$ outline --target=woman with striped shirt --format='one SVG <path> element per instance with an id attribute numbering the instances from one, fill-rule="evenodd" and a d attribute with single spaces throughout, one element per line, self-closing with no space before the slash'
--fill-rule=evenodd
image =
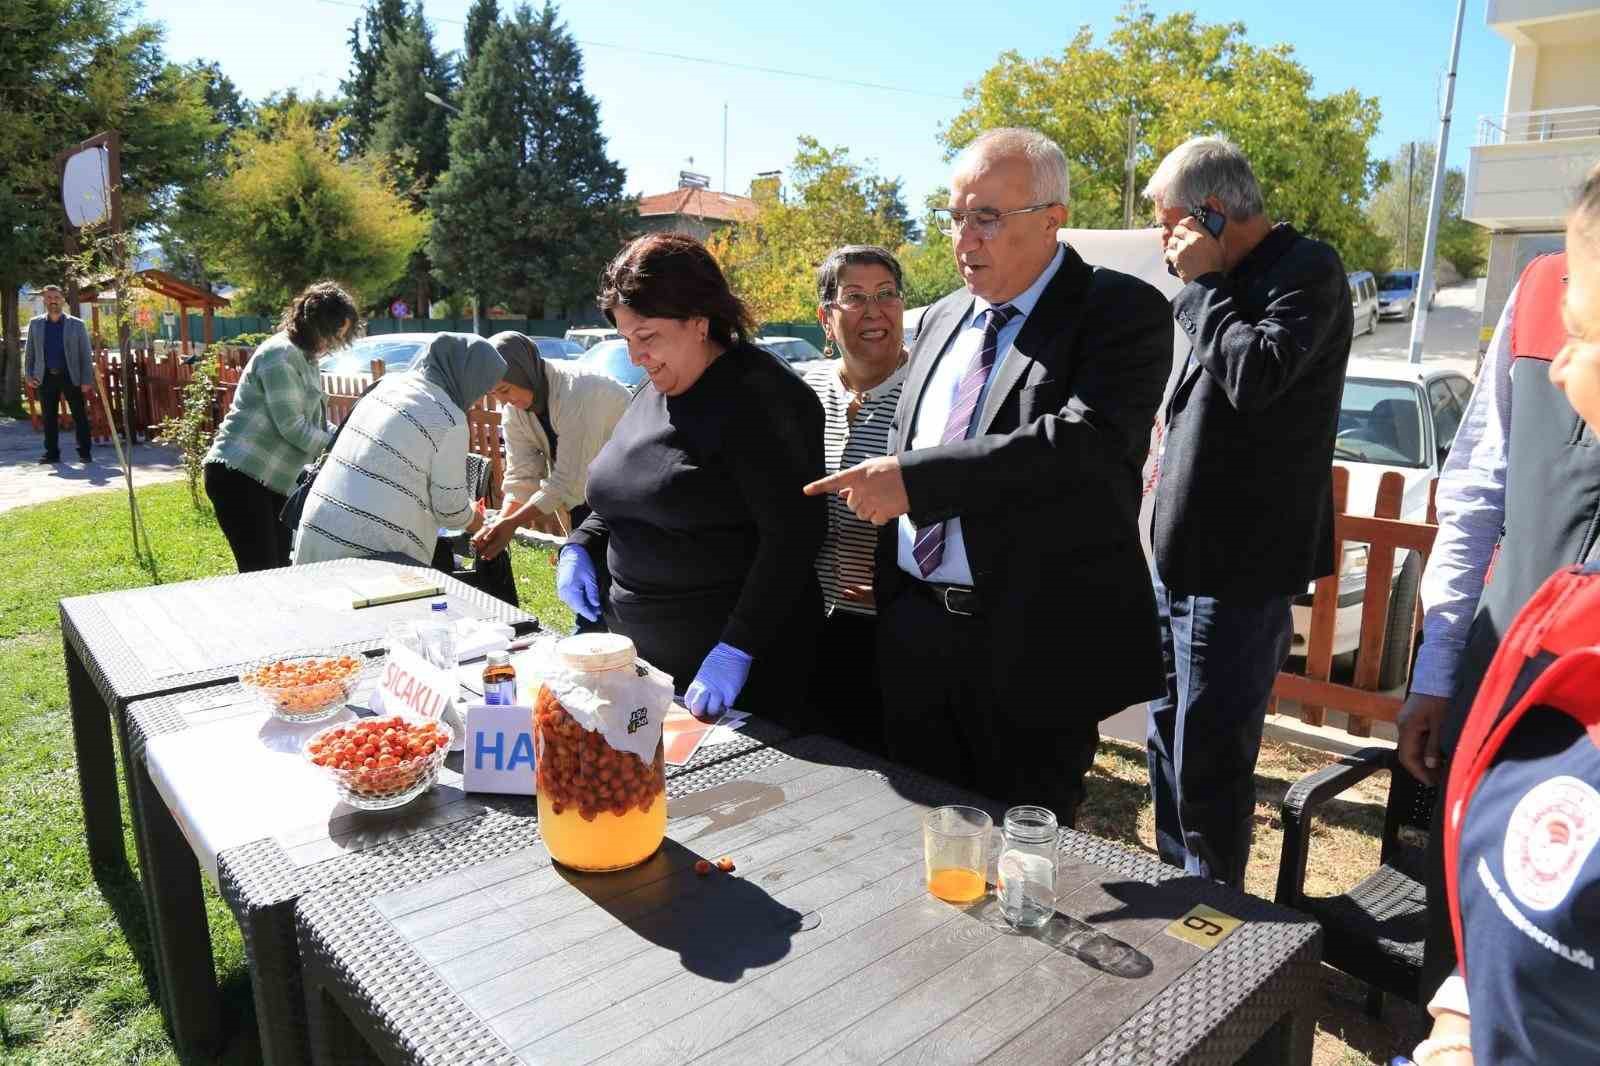
<path id="1" fill-rule="evenodd" d="M 466 412 L 500 381 L 507 367 L 504 359 L 487 341 L 471 334 L 439 333 L 406 371 L 383 376 L 355 405 L 312 485 L 296 534 L 294 561 L 296 565 L 350 557 L 403 556 L 425 566 L 431 564 L 440 527 L 476 531 L 482 523 L 467 485 L 468 426 Z"/>
<path id="2" fill-rule="evenodd" d="M 824 442 L 827 474 L 835 473 L 888 452 L 892 422 L 903 384 L 907 357 L 903 344 L 902 270 L 894 255 L 879 246 L 849 245 L 833 251 L 818 270 L 818 317 L 827 338 L 827 352 L 839 351 L 839 360 L 809 370 L 804 378 L 820 399 L 825 415 Z M 832 735 L 866 751 L 884 752 L 881 697 L 876 666 L 876 617 L 873 588 L 877 527 L 856 517 L 837 494 L 828 495 L 828 533 L 815 562 L 826 611 L 813 688 L 817 708 Z"/>

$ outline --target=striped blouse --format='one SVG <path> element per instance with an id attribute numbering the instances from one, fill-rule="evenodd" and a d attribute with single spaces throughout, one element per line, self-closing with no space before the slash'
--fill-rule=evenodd
<path id="1" fill-rule="evenodd" d="M 890 428 L 902 390 L 907 367 L 904 363 L 882 382 L 869 391 L 853 425 L 847 418 L 851 395 L 839 378 L 839 364 L 835 362 L 808 369 L 803 378 L 818 396 L 825 414 L 824 438 L 826 470 L 830 474 L 889 453 Z M 828 496 L 829 529 L 815 564 L 826 607 L 868 616 L 876 614 L 874 608 L 842 599 L 843 586 L 873 586 L 878 528 L 856 517 L 838 495 Z"/>
<path id="2" fill-rule="evenodd" d="M 466 415 L 442 389 L 412 371 L 387 374 L 356 404 L 311 488 L 297 533 L 293 560 L 297 564 L 392 553 L 405 554 L 424 566 L 431 562 L 440 527 L 463 528 L 470 520 L 472 502 L 466 479 L 468 432 Z"/>

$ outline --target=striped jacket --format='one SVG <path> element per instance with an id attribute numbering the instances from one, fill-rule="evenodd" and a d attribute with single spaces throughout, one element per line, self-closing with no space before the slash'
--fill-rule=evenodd
<path id="1" fill-rule="evenodd" d="M 466 416 L 439 387 L 411 372 L 387 375 L 357 403 L 310 490 L 292 554 L 296 564 L 397 552 L 426 564 L 431 562 L 439 528 L 465 528 L 472 508 L 466 478 L 468 431 Z"/>

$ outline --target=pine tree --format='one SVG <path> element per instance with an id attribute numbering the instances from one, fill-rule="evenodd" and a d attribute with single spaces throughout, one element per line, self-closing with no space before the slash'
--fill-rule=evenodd
<path id="1" fill-rule="evenodd" d="M 470 73 L 471 67 L 478 57 L 489 34 L 499 22 L 499 9 L 496 0 L 474 0 L 467 14 L 464 36 L 464 49 L 461 63 L 460 80 L 463 85 Z"/>
<path id="2" fill-rule="evenodd" d="M 426 248 L 437 278 L 444 284 L 471 297 L 479 309 L 511 295 L 515 279 L 513 233 L 518 210 L 516 172 L 521 163 L 521 142 L 515 98 L 522 75 L 517 68 L 513 35 L 501 24 L 489 30 L 460 94 L 461 115 L 450 125 L 450 166 L 427 196 L 433 220 Z"/>
<path id="3" fill-rule="evenodd" d="M 454 95 L 453 64 L 435 50 L 431 30 L 425 21 L 420 1 L 399 30 L 385 36 L 373 89 L 374 115 L 366 149 L 389 158 L 398 172 L 409 182 L 404 191 L 418 203 L 449 165 L 448 112 L 425 98 L 429 92 L 447 100 Z"/>
<path id="4" fill-rule="evenodd" d="M 385 34 L 396 34 L 402 31 L 407 19 L 405 0 L 370 0 L 363 16 L 352 24 L 349 35 L 352 63 L 349 77 L 341 82 L 341 91 L 349 100 L 349 118 L 341 137 L 346 156 L 359 154 L 366 150 L 378 117 L 380 103 L 376 94 L 376 85 L 381 69 Z"/>
<path id="5" fill-rule="evenodd" d="M 516 101 L 521 138 L 517 188 L 520 210 L 515 229 L 515 262 L 529 317 L 544 317 L 547 310 L 566 310 L 592 300 L 597 274 L 629 235 L 637 220 L 636 203 L 625 195 L 625 170 L 607 156 L 595 101 L 582 85 L 582 58 L 576 42 L 558 18 L 555 6 L 548 1 L 537 16 L 523 3 L 507 24 L 521 76 Z"/>
<path id="6" fill-rule="evenodd" d="M 385 33 L 373 93 L 377 108 L 367 150 L 386 159 L 400 191 L 419 213 L 424 209 L 426 195 L 449 165 L 448 111 L 427 99 L 427 92 L 447 100 L 455 95 L 453 59 L 437 52 L 419 0 L 400 31 Z M 418 314 L 425 316 L 430 299 L 428 280 L 432 265 L 420 247 L 408 264 L 407 275 L 411 280 Z"/>

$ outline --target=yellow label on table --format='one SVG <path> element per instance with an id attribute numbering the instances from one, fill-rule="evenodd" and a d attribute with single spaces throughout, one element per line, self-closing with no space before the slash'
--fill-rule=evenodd
<path id="1" fill-rule="evenodd" d="M 1165 931 L 1169 935 L 1188 942 L 1206 950 L 1216 946 L 1242 924 L 1242 920 L 1202 904 L 1197 905 L 1183 916 L 1169 925 Z"/>

